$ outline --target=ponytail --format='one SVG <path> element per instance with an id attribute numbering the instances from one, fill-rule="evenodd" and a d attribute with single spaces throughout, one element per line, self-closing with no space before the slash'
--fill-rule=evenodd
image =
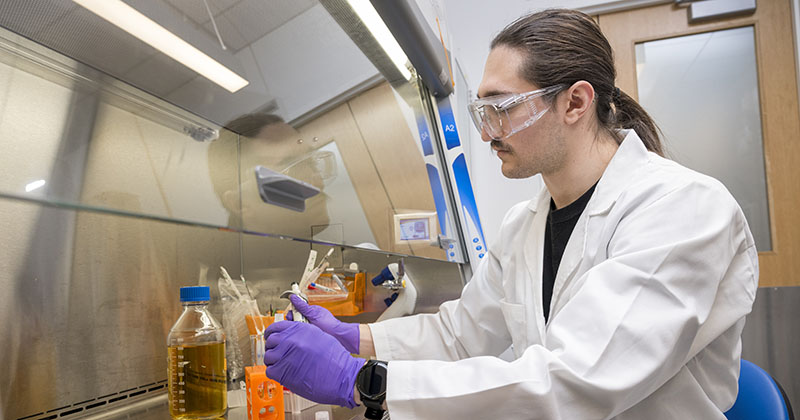
<path id="1" fill-rule="evenodd" d="M 648 150 L 664 157 L 663 148 L 657 126 L 647 112 L 631 97 L 617 88 L 615 88 L 617 93 L 612 95 L 612 100 L 614 105 L 613 118 L 616 128 L 629 129 L 633 129 L 640 138 Z"/>

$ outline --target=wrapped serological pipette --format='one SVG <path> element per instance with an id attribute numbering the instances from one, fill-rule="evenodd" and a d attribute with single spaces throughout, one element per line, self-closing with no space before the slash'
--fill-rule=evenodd
<path id="1" fill-rule="evenodd" d="M 255 326 L 258 331 L 258 335 L 262 335 L 266 327 L 262 323 L 256 300 L 252 296 L 242 276 L 239 280 L 233 280 L 224 267 L 220 267 L 221 276 L 218 281 L 218 286 L 223 306 L 223 326 L 227 339 L 226 357 L 228 364 L 229 389 L 239 389 L 239 382 L 244 379 L 244 367 L 250 364 L 254 358 L 252 353 L 254 348 L 251 344 L 251 338 L 246 319 L 248 315 L 253 319 L 257 321 Z M 229 399 L 229 403 L 233 403 L 237 399 Z"/>

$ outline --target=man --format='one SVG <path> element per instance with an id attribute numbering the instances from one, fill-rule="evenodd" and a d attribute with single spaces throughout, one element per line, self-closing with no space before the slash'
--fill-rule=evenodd
<path id="1" fill-rule="evenodd" d="M 254 113 L 241 116 L 227 123 L 218 140 L 210 143 L 208 154 L 208 170 L 216 194 L 229 214 L 228 226 L 266 233 L 276 233 L 299 238 L 308 238 L 312 235 L 309 226 L 329 224 L 325 193 L 319 194 L 309 199 L 305 211 L 301 213 L 262 203 L 255 178 L 254 168 L 259 165 L 311 184 L 324 191 L 322 175 L 309 158 L 315 151 L 309 142 L 298 142 L 302 137 L 298 131 L 277 115 L 262 113 Z M 236 171 L 237 161 L 241 167 L 241 174 Z"/>
<path id="2" fill-rule="evenodd" d="M 311 142 L 298 142 L 302 135 L 279 116 L 265 113 L 254 113 L 241 116 L 227 123 L 218 140 L 210 143 L 208 151 L 208 170 L 215 192 L 228 213 L 228 226 L 235 229 L 307 239 L 312 237 L 312 227 L 321 228 L 330 224 L 329 197 L 325 192 L 324 177 L 314 161 L 316 151 Z M 306 201 L 306 209 L 302 213 L 262 202 L 259 192 L 254 169 L 259 165 L 313 185 L 322 191 Z M 266 241 L 251 241 L 242 257 L 244 266 L 249 270 L 248 279 L 255 280 L 281 277 L 274 267 L 282 267 L 282 262 L 296 258 L 295 250 L 292 246 L 276 247 Z M 285 304 L 275 295 L 273 301 L 260 302 L 267 306 Z"/>
<path id="3" fill-rule="evenodd" d="M 458 300 L 444 303 L 437 314 L 425 314 L 368 325 L 342 324 L 322 309 L 292 299 L 299 311 L 307 313 L 312 325 L 284 322 L 267 329 L 266 373 L 292 389 L 319 401 L 351 406 L 364 399 L 367 406 L 383 405 L 394 419 L 487 418 L 524 419 L 720 419 L 735 400 L 744 316 L 750 311 L 758 283 L 757 253 L 741 208 L 719 182 L 663 158 L 659 136 L 649 116 L 634 100 L 616 88 L 612 50 L 592 18 L 577 11 L 549 10 L 525 17 L 509 25 L 494 39 L 476 101 L 469 106 L 474 120 L 501 161 L 503 174 L 514 179 L 541 174 L 546 187 L 507 212 L 498 238 Z M 385 395 L 370 389 L 369 378 L 375 383 L 385 374 Z M 368 363 L 347 353 L 376 356 L 389 365 Z M 496 357 L 510 346 L 514 352 L 511 362 Z"/>

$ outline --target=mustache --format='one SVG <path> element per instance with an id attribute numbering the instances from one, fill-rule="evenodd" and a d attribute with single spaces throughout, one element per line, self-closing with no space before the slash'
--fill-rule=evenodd
<path id="1" fill-rule="evenodd" d="M 492 140 L 490 144 L 491 149 L 497 152 L 501 151 L 508 152 L 512 152 L 512 148 L 498 140 Z"/>

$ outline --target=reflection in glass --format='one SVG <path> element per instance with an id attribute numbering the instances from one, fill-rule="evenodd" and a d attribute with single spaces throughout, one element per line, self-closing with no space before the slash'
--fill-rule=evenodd
<path id="1" fill-rule="evenodd" d="M 73 1 L 170 57 L 193 70 L 232 93 L 237 91 L 248 84 L 249 82 L 182 39 L 120 0 L 73 0 Z"/>
<path id="2" fill-rule="evenodd" d="M 327 201 L 329 220 L 327 225 L 315 226 L 312 237 L 316 240 L 354 245 L 377 244 L 352 181 L 344 165 L 341 152 L 337 146 L 336 141 L 331 141 L 311 155 L 312 162 L 323 183 L 324 192 L 332 199 Z"/>
<path id="3" fill-rule="evenodd" d="M 70 87 L 48 81 L 24 70 L 16 68 L 14 57 L 0 49 L 0 150 L 0 190 L 7 192 L 37 197 L 47 197 L 49 187 L 32 188 L 36 180 L 50 180 L 56 162 L 60 159 L 58 151 L 62 133 L 70 116 L 69 110 L 73 92 Z"/>
<path id="4" fill-rule="evenodd" d="M 245 115 L 226 124 L 230 129 L 242 134 L 238 135 L 231 132 L 211 144 L 208 157 L 213 183 L 224 205 L 229 211 L 229 226 L 239 226 L 248 231 L 277 234 L 298 238 L 310 238 L 312 225 L 328 224 L 328 218 L 326 204 L 327 200 L 322 177 L 313 164 L 314 160 L 304 158 L 313 153 L 312 141 L 305 142 L 294 128 L 274 114 L 258 113 Z M 260 197 L 254 171 L 257 166 L 262 166 L 312 185 L 323 192 L 306 200 L 306 210 L 300 213 L 264 203 Z M 230 158 L 235 156 L 238 142 L 237 173 L 233 173 L 223 170 Z M 242 194 L 239 199 L 239 187 Z"/>
<path id="5" fill-rule="evenodd" d="M 0 30 L 0 148 L 0 164 L 6 171 L 0 179 L 0 193 L 23 199 L 55 203 L 69 207 L 82 207 L 212 226 L 227 226 L 227 211 L 215 197 L 206 168 L 206 150 L 218 131 L 206 122 L 153 97 L 112 80 L 89 69 L 77 71 L 77 64 L 56 53 Z M 237 174 L 235 146 L 234 154 L 227 167 L 233 174 Z M 235 189 L 239 182 L 234 179 L 230 187 Z"/>
<path id="6" fill-rule="evenodd" d="M 212 190 L 208 171 L 204 170 L 207 151 L 213 142 L 198 142 L 191 139 L 185 134 L 139 116 L 111 104 L 101 103 L 98 107 L 92 134 L 88 140 L 83 189 L 80 202 L 91 206 L 106 207 L 159 216 L 170 219 L 179 219 L 221 226 L 226 226 L 227 213 Z M 131 208 L 113 199 L 120 193 L 136 197 L 140 204 L 137 208 Z M 236 160 L 232 159 L 227 163 L 228 171 L 235 174 Z M 230 182 L 230 188 L 236 188 L 236 182 Z"/>
<path id="7" fill-rule="evenodd" d="M 771 242 L 760 112 L 758 84 L 753 27 L 738 28 L 636 44 L 636 54 L 639 100 L 663 131 L 667 151 L 671 158 L 689 167 L 718 179 L 729 189 L 742 208 L 755 238 L 757 249 L 763 251 L 771 250 Z"/>
<path id="8" fill-rule="evenodd" d="M 25 192 L 30 192 L 38 189 L 42 187 L 46 184 L 46 180 L 38 180 L 30 183 L 25 186 Z"/>
<path id="9" fill-rule="evenodd" d="M 0 43 L 0 136 L 2 177 L 0 194 L 76 208 L 86 208 L 178 222 L 246 230 L 253 233 L 368 247 L 396 253 L 446 259 L 436 240 L 445 229 L 452 238 L 454 226 L 438 226 L 444 218 L 431 219 L 427 241 L 395 242 L 392 217 L 403 211 L 436 214 L 431 185 L 428 170 L 439 164 L 433 152 L 423 150 L 419 132 L 431 133 L 416 79 L 390 80 L 378 71 L 383 52 L 366 49 L 352 40 L 371 36 L 367 31 L 356 33 L 342 29 L 323 4 L 313 0 L 300 0 L 279 7 L 269 2 L 240 2 L 227 9 L 213 8 L 200 14 L 189 2 L 168 0 L 133 5 L 138 11 L 252 82 L 236 93 L 228 92 L 78 5 L 52 0 L 11 0 L 0 6 Z M 322 192 L 307 201 L 302 214 L 263 203 L 257 191 L 254 169 L 258 164 L 315 186 Z M 207 19 L 214 17 L 229 49 L 222 52 Z M 46 16 L 36 11 L 53 11 Z"/>

